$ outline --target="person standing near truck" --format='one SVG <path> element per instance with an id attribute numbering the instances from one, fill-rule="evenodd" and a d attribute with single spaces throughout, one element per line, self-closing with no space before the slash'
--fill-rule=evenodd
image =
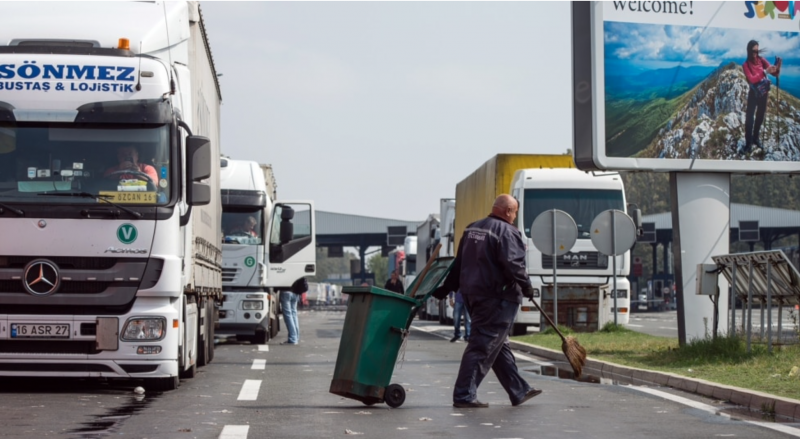
<path id="1" fill-rule="evenodd" d="M 471 334 L 462 358 L 453 394 L 453 406 L 459 408 L 488 408 L 488 404 L 477 400 L 477 389 L 491 367 L 515 407 L 542 393 L 532 387 L 520 376 L 508 340 L 509 335 L 523 296 L 533 299 L 533 288 L 527 275 L 525 261 L 525 247 L 520 231 L 513 226 L 519 207 L 518 202 L 508 194 L 500 194 L 493 203 L 491 215 L 467 226 L 460 240 L 457 256 L 443 285 L 434 292 L 434 298 L 443 299 L 452 291 L 461 291 L 467 311 L 472 317 Z"/>
<path id="2" fill-rule="evenodd" d="M 464 341 L 468 341 L 470 336 L 471 322 L 470 316 L 466 309 L 461 291 L 456 291 L 455 293 L 451 293 L 450 304 L 453 308 L 454 336 L 450 341 L 451 343 L 458 341 L 461 337 L 461 321 L 463 316 L 464 322 Z"/>
<path id="3" fill-rule="evenodd" d="M 281 291 L 280 295 L 281 309 L 287 329 L 288 337 L 286 341 L 279 343 L 282 345 L 296 345 L 300 342 L 299 335 L 299 323 L 297 315 L 297 307 L 302 295 L 307 292 L 308 288 L 307 280 L 303 277 L 294 282 L 290 290 Z"/>

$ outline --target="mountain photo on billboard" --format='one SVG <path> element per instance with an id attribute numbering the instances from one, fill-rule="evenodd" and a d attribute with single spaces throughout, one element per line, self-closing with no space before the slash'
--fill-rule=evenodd
<path id="1" fill-rule="evenodd" d="M 792 32 L 774 32 L 721 28 L 604 22 L 604 37 L 606 156 L 613 157 L 732 160 L 800 161 L 800 83 L 800 34 Z M 747 60 L 748 44 L 752 39 L 758 42 L 761 56 L 771 65 L 776 65 L 777 57 L 782 59 L 778 77 L 768 75 L 771 85 L 766 101 L 766 108 L 757 138 L 759 143 L 745 141 L 748 99 L 751 88 L 742 66 Z M 751 121 L 751 133 L 758 124 Z M 758 113 L 751 108 L 752 120 Z"/>

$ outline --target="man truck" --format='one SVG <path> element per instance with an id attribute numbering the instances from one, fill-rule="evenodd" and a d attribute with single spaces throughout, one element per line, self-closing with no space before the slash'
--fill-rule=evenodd
<path id="1" fill-rule="evenodd" d="M 490 214 L 494 199 L 500 194 L 509 193 L 520 203 L 516 224 L 527 246 L 526 267 L 535 291 L 535 300 L 548 312 L 553 312 L 553 258 L 538 251 L 534 245 L 530 231 L 531 224 L 541 212 L 555 208 L 565 211 L 573 217 L 578 227 L 578 240 L 570 252 L 556 258 L 558 281 L 558 322 L 580 331 L 596 330 L 608 321 L 613 321 L 612 276 L 617 276 L 617 289 L 618 323 L 628 324 L 628 293 L 629 252 L 618 258 L 617 273 L 612 273 L 612 265 L 609 258 L 602 255 L 592 245 L 589 232 L 592 220 L 601 212 L 608 209 L 625 210 L 624 190 L 621 178 L 615 174 L 594 175 L 585 173 L 574 168 L 572 157 L 567 155 L 517 155 L 501 154 L 492 158 L 456 186 L 456 249 L 466 225 Z M 540 325 L 541 316 L 534 306 L 523 301 L 512 329 L 513 335 L 525 334 L 529 325 Z"/>
<path id="2" fill-rule="evenodd" d="M 0 31 L 0 276 L 0 376 L 42 376 L 144 379 L 147 390 L 170 390 L 179 386 L 179 376 L 188 377 L 213 358 L 214 304 L 222 295 L 219 168 L 219 129 L 221 94 L 201 13 L 197 2 L 124 2 L 40 4 L 22 2 L 3 5 L 5 17 L 32 17 L 36 20 L 6 20 Z"/>
<path id="3" fill-rule="evenodd" d="M 222 227 L 223 237 L 222 250 L 223 258 L 222 277 L 223 299 L 219 313 L 219 333 L 235 335 L 239 339 L 262 345 L 279 332 L 278 291 L 289 289 L 298 278 L 315 275 L 316 264 L 313 203 L 306 201 L 285 202 L 277 200 L 275 177 L 271 167 L 252 161 L 221 158 Z M 290 225 L 294 229 L 290 232 L 279 229 Z M 288 221 L 283 221 L 281 216 L 288 217 Z"/>

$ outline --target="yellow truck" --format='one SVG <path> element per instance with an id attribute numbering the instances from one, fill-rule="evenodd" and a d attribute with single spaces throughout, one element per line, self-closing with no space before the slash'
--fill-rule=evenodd
<path id="1" fill-rule="evenodd" d="M 488 215 L 491 211 L 492 204 L 497 196 L 504 193 L 510 193 L 510 187 L 516 170 L 535 168 L 576 168 L 571 155 L 500 154 L 499 154 L 491 158 L 475 171 L 456 185 L 455 245 L 457 250 L 463 232 L 467 225 Z"/>

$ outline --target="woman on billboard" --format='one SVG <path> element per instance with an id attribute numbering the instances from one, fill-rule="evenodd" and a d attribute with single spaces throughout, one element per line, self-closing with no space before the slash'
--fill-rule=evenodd
<path id="1" fill-rule="evenodd" d="M 759 42 L 752 40 L 747 43 L 748 58 L 743 64 L 743 70 L 750 87 L 747 99 L 745 126 L 745 143 L 744 152 L 748 153 L 754 143 L 760 149 L 764 150 L 760 138 L 760 130 L 764 119 L 771 83 L 766 74 L 771 74 L 777 78 L 782 60 L 776 56 L 776 66 L 772 65 L 764 58 L 759 55 Z"/>

